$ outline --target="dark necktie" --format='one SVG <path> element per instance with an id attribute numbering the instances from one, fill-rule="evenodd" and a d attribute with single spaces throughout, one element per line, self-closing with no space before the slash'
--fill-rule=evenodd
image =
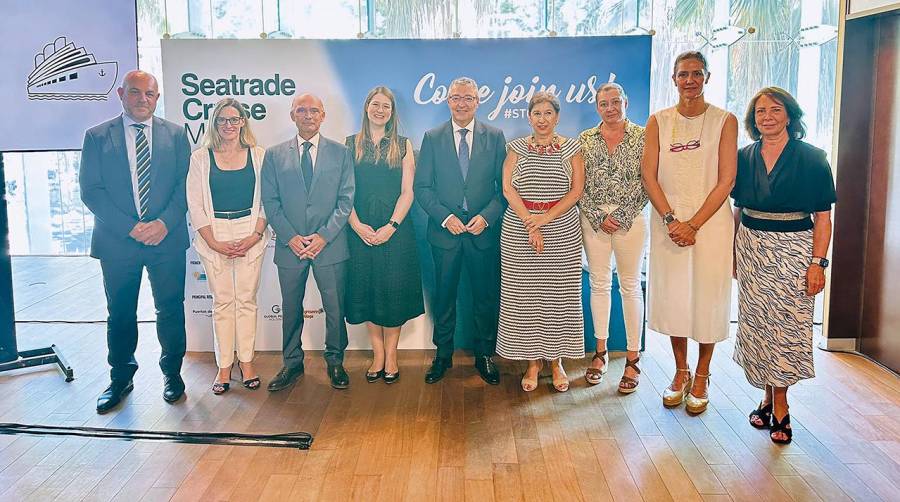
<path id="1" fill-rule="evenodd" d="M 312 143 L 306 140 L 303 144 L 303 151 L 301 157 L 301 169 L 304 183 L 307 193 L 309 192 L 313 175 L 313 165 L 310 150 Z"/>
<path id="2" fill-rule="evenodd" d="M 136 173 L 138 186 L 139 214 L 141 220 L 145 219 L 149 206 L 150 174 L 151 158 L 149 144 L 144 132 L 145 124 L 131 124 L 136 130 L 135 148 L 136 146 Z"/>
<path id="3" fill-rule="evenodd" d="M 459 129 L 459 132 L 461 137 L 458 149 L 458 159 L 463 180 L 465 181 L 467 177 L 470 162 L 469 153 L 470 149 L 466 137 L 469 130 L 465 128 Z M 463 205 L 463 209 L 467 210 L 467 204 L 464 196 Z"/>

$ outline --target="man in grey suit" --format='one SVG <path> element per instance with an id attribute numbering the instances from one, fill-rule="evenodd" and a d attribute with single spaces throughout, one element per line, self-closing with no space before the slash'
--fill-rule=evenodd
<path id="1" fill-rule="evenodd" d="M 355 184 L 352 159 L 348 149 L 344 145 L 321 136 L 319 129 L 325 118 L 324 104 L 317 96 L 302 93 L 293 99 L 290 115 L 298 130 L 298 135 L 267 150 L 262 169 L 262 199 L 267 218 L 276 234 L 275 262 L 277 266 L 282 296 L 283 336 L 283 367 L 267 387 L 270 392 L 290 387 L 304 372 L 301 338 L 304 321 L 303 301 L 308 275 L 311 267 L 321 296 L 326 317 L 325 358 L 331 386 L 342 390 L 349 386 L 349 378 L 343 367 L 343 355 L 348 342 L 343 306 L 346 269 L 346 261 L 349 257 L 346 226 L 351 211 Z"/>
<path id="2" fill-rule="evenodd" d="M 185 252 L 189 245 L 186 218 L 187 207 L 185 186 L 190 154 L 189 142 L 183 127 L 153 116 L 159 96 L 157 81 L 152 74 L 136 70 L 127 73 L 118 92 L 124 113 L 90 129 L 85 134 L 79 177 L 82 200 L 95 216 L 95 224 L 92 236 L 91 256 L 100 260 L 108 311 L 107 336 L 110 384 L 97 400 L 97 413 L 104 413 L 115 407 L 133 388 L 132 378 L 138 367 L 134 354 L 138 343 L 137 306 L 143 269 L 147 270 L 156 310 L 156 329 L 161 348 L 159 365 L 164 375 L 164 401 L 176 402 L 183 395 L 185 386 L 180 374 L 186 343 L 184 322 Z"/>
<path id="3" fill-rule="evenodd" d="M 475 366 L 483 380 L 494 385 L 499 384 L 499 373 L 491 358 L 495 351 L 499 304 L 499 236 L 502 217 L 506 204 L 502 194 L 502 166 L 506 156 L 506 143 L 502 131 L 474 119 L 479 104 L 478 87 L 474 80 L 464 77 L 454 80 L 450 85 L 448 103 L 453 119 L 426 132 L 422 141 L 414 185 L 416 199 L 428 215 L 427 237 L 432 249 L 435 267 L 436 289 L 433 305 L 434 319 L 433 343 L 437 346 L 436 356 L 425 377 L 426 383 L 434 383 L 442 379 L 447 369 L 452 368 L 453 337 L 456 326 L 456 297 L 462 266 L 466 267 L 470 279 L 473 299 Z"/>

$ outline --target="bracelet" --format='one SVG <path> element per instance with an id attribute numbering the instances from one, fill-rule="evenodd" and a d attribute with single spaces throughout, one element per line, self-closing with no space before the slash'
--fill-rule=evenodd
<path id="1" fill-rule="evenodd" d="M 395 230 L 396 229 L 399 227 L 399 223 L 393 220 L 389 220 L 388 224 L 392 226 Z"/>

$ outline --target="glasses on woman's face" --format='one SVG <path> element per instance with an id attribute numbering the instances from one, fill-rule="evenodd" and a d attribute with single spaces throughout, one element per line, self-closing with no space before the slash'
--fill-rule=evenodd
<path id="1" fill-rule="evenodd" d="M 226 123 L 232 126 L 238 126 L 242 124 L 244 119 L 241 117 L 231 117 L 227 118 L 223 117 L 216 117 L 215 122 L 216 126 L 224 126 Z"/>
<path id="2" fill-rule="evenodd" d="M 670 144 L 669 151 L 675 153 L 684 151 L 693 150 L 699 148 L 701 144 L 699 139 L 695 140 L 689 140 L 686 144 L 678 143 L 674 143 Z"/>

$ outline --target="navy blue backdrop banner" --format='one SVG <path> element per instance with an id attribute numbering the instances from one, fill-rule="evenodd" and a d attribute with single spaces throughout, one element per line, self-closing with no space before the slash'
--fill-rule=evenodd
<path id="1" fill-rule="evenodd" d="M 312 92 L 324 100 L 326 114 L 321 133 L 339 141 L 359 130 L 365 96 L 374 86 L 385 85 L 395 92 L 402 133 L 418 148 L 425 131 L 450 119 L 447 101 L 449 82 L 463 75 L 478 81 L 480 101 L 476 119 L 503 129 L 508 140 L 531 133 L 527 120 L 527 102 L 536 91 L 552 90 L 562 101 L 558 133 L 570 137 L 598 123 L 594 93 L 604 83 L 613 81 L 625 87 L 629 98 L 629 119 L 643 125 L 649 114 L 651 40 L 649 36 L 514 39 L 432 40 L 162 40 L 164 115 L 170 120 L 184 124 L 195 145 L 205 130 L 204 123 L 214 104 L 225 96 L 238 98 L 248 109 L 254 131 L 262 146 L 274 145 L 295 136 L 296 130 L 288 115 L 292 98 L 301 93 Z M 205 277 L 196 256 L 189 256 L 186 302 L 190 350 L 212 350 L 210 314 L 212 308 Z M 262 350 L 280 349 L 280 298 L 274 266 L 268 263 L 264 268 L 260 292 L 261 330 L 257 345 Z M 319 347 L 324 318 L 315 288 L 309 288 L 306 305 L 307 328 L 304 332 L 304 343 L 311 348 Z M 405 326 L 401 347 L 430 347 L 431 320 L 421 318 Z M 419 237 L 426 295 L 433 293 L 433 274 L 430 251 L 424 239 L 424 214 L 417 208 L 413 215 Z M 351 346 L 367 347 L 365 329 L 351 329 Z M 463 301 L 459 335 L 465 345 L 469 305 Z"/>

